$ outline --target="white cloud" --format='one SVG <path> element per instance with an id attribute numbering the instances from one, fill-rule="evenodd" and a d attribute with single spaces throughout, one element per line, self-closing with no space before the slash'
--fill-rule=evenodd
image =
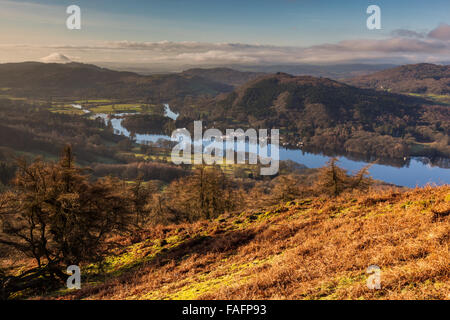
<path id="1" fill-rule="evenodd" d="M 391 35 L 395 37 L 399 37 L 416 38 L 425 38 L 425 33 L 412 30 L 404 29 L 396 29 L 391 32 Z"/>
<path id="2" fill-rule="evenodd" d="M 391 39 L 379 40 L 367 40 L 363 39 L 357 40 L 348 40 L 342 41 L 336 44 L 328 44 L 311 47 L 311 49 L 319 51 L 324 50 L 346 52 L 344 51 L 353 52 L 373 52 L 396 53 L 406 53 L 410 52 L 419 53 L 450 53 L 450 43 L 441 41 L 431 40 L 423 40 L 403 38 L 389 38 Z"/>
<path id="3" fill-rule="evenodd" d="M 403 58 L 407 62 L 413 56 L 420 60 L 423 56 L 450 57 L 450 42 L 429 38 L 423 39 L 413 38 L 395 37 L 381 40 L 360 39 L 356 40 L 347 40 L 332 44 L 326 44 L 307 47 L 289 47 L 235 43 L 174 42 L 167 41 L 155 42 L 137 42 L 125 41 L 107 42 L 91 46 L 53 46 L 59 50 L 84 51 L 86 55 L 97 55 L 106 53 L 112 59 L 120 60 L 120 56 L 130 57 L 137 62 L 181 63 L 190 64 L 229 64 L 234 63 L 267 64 L 312 62 L 337 62 L 354 60 Z"/>
<path id="4" fill-rule="evenodd" d="M 450 41 L 450 25 L 446 24 L 441 24 L 440 26 L 433 30 L 428 34 L 428 37 L 436 39 Z"/>
<path id="5" fill-rule="evenodd" d="M 105 63 L 144 65 L 149 68 L 155 67 L 166 70 L 182 69 L 188 66 L 213 66 L 237 64 L 266 64 L 326 63 L 363 62 L 398 63 L 433 62 L 448 61 L 450 57 L 450 42 L 447 38 L 450 26 L 446 25 L 441 25 L 422 38 L 417 31 L 405 30 L 394 32 L 394 37 L 379 40 L 367 39 L 356 39 L 305 47 L 296 47 L 233 43 L 181 42 L 164 41 L 154 42 L 116 41 L 91 43 L 87 45 L 20 46 L 16 45 L 1 46 L 0 55 L 1 60 L 8 60 L 1 54 L 17 57 L 28 60 L 35 60 L 42 56 L 46 56 L 43 61 L 54 61 L 63 62 L 72 57 L 77 57 L 77 61 L 100 64 Z M 15 55 L 10 53 L 16 51 Z"/>

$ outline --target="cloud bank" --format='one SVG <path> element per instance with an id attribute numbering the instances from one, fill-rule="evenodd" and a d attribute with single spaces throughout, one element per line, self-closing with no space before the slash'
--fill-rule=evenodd
<path id="1" fill-rule="evenodd" d="M 356 39 L 305 47 L 294 47 L 236 43 L 178 42 L 164 41 L 156 42 L 115 41 L 98 43 L 87 45 L 55 45 L 29 48 L 24 51 L 24 46 L 18 47 L 10 46 L 1 50 L 1 54 L 6 54 L 10 51 L 19 50 L 22 54 L 30 53 L 29 57 L 21 59 L 33 60 L 45 56 L 39 61 L 52 62 L 70 62 L 69 57 L 77 57 L 76 61 L 92 63 L 112 63 L 126 65 L 138 65 L 161 68 L 168 71 L 186 68 L 188 66 L 213 66 L 243 64 L 241 65 L 251 65 L 298 64 L 308 63 L 312 64 L 341 63 L 406 63 L 429 62 L 434 63 L 450 60 L 450 25 L 442 24 L 427 33 L 404 29 L 394 30 L 387 39 Z M 31 53 L 41 55 L 34 58 Z"/>
<path id="2" fill-rule="evenodd" d="M 428 35 L 428 37 L 441 40 L 448 41 L 450 40 L 450 25 L 446 24 L 441 24 L 439 27 L 431 31 Z"/>

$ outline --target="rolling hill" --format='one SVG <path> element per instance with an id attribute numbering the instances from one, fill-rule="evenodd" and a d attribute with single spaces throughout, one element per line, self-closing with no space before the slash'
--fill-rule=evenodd
<path id="1" fill-rule="evenodd" d="M 353 195 L 333 199 L 315 198 L 298 200 L 259 210 L 242 212 L 239 216 L 222 215 L 215 220 L 147 229 L 136 235 L 135 239 L 125 238 L 115 239 L 120 244 L 114 254 L 106 258 L 101 270 L 94 266 L 83 266 L 83 288 L 75 292 L 64 290 L 41 298 L 48 299 L 161 299 L 169 300 L 186 299 L 382 299 L 449 299 L 450 286 L 449 249 L 450 218 L 449 213 L 449 186 L 418 189 L 401 192 L 393 190 L 375 191 L 358 197 Z M 373 264 L 381 269 L 381 288 L 373 291 L 367 287 L 368 269 Z"/>
<path id="2" fill-rule="evenodd" d="M 304 119 L 309 122 L 313 122 L 314 126 L 329 125 L 354 119 L 364 120 L 364 118 L 369 118 L 370 122 L 375 118 L 387 113 L 393 114 L 397 116 L 417 111 L 414 107 L 419 105 L 419 99 L 361 89 L 325 78 L 319 78 L 308 76 L 294 76 L 283 73 L 257 78 L 236 89 L 233 93 L 222 95 L 216 99 L 217 104 L 222 106 L 229 114 L 238 116 L 239 112 L 245 112 L 260 120 L 276 115 L 282 119 L 297 120 Z M 318 116 L 323 119 L 323 123 L 310 118 Z M 316 114 L 320 109 L 320 115 Z"/>
<path id="3" fill-rule="evenodd" d="M 450 94 L 450 66 L 446 65 L 439 65 L 422 63 L 420 64 L 406 65 L 381 71 L 371 74 L 346 80 L 345 82 L 352 85 L 364 88 L 369 88 L 379 90 L 385 90 L 393 92 L 402 93 L 432 94 L 443 95 Z"/>
<path id="4" fill-rule="evenodd" d="M 194 75 L 170 74 L 145 76 L 130 72 L 120 72 L 98 67 L 94 65 L 75 63 L 58 64 L 54 63 L 24 62 L 26 63 L 16 63 L 0 64 L 0 88 L 11 95 L 22 97 L 42 98 L 57 97 L 93 97 L 116 98 L 148 98 L 169 99 L 186 96 L 207 95 L 216 95 L 223 92 L 229 92 L 233 88 L 229 85 L 213 81 Z"/>
<path id="5" fill-rule="evenodd" d="M 272 65 L 250 66 L 238 65 L 230 66 L 234 69 L 243 71 L 247 71 L 269 73 L 274 73 L 281 72 L 296 75 L 307 75 L 317 77 L 324 77 L 334 79 L 336 80 L 360 76 L 395 67 L 395 65 L 389 64 L 350 64 L 322 65 L 300 64 L 285 65 Z"/>
<path id="6" fill-rule="evenodd" d="M 449 109 L 429 106 L 423 107 L 428 102 L 420 98 L 369 89 L 363 89 L 325 78 L 318 78 L 307 76 L 294 76 L 282 73 L 257 78 L 236 89 L 232 93 L 222 94 L 205 103 L 199 110 L 208 115 L 207 120 L 223 129 L 228 127 L 279 128 L 284 141 L 294 145 L 301 141 L 307 146 L 333 151 L 370 155 L 389 158 L 403 157 L 411 155 L 424 155 L 433 156 L 449 154 L 450 150 L 443 134 L 448 136 L 450 128 Z"/>
<path id="7" fill-rule="evenodd" d="M 422 107 L 430 102 L 418 97 L 407 96 L 384 91 L 356 87 L 329 79 L 309 76 L 294 76 L 283 73 L 265 75 L 235 71 L 230 69 L 191 69 L 180 74 L 150 75 L 146 76 L 130 72 L 120 72 L 80 63 L 69 63 L 63 64 L 28 62 L 13 64 L 0 64 L 0 87 L 2 96 L 37 98 L 49 100 L 59 98 L 78 100 L 88 98 L 112 98 L 157 103 L 168 101 L 181 116 L 176 124 L 179 128 L 189 126 L 196 119 L 201 119 L 223 129 L 238 126 L 258 128 L 279 128 L 285 143 L 296 145 L 301 141 L 308 147 L 335 152 L 360 154 L 385 158 L 402 158 L 409 156 L 445 157 L 450 154 L 447 138 L 450 131 L 450 117 L 448 108 L 433 106 Z M 397 70 L 398 77 L 406 79 L 405 72 L 419 81 L 437 83 L 442 86 L 441 92 L 448 89 L 448 66 L 423 65 L 405 66 L 391 70 Z M 252 79 L 239 86 L 234 87 L 247 79 Z"/>

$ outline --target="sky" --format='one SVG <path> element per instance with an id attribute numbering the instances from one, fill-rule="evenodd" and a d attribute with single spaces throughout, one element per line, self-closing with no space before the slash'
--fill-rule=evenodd
<path id="1" fill-rule="evenodd" d="M 359 0 L 332 1 L 314 0 L 147 0 L 140 1 L 134 0 L 52 0 L 24 1 L 0 0 L 0 63 L 25 61 L 108 63 L 155 66 L 176 69 L 189 65 L 265 64 L 316 64 L 357 62 L 383 63 L 450 62 L 450 0 L 375 0 L 371 1 Z M 74 4 L 81 8 L 81 30 L 70 30 L 65 26 L 68 15 L 65 8 Z M 369 30 L 366 25 L 368 5 L 379 5 L 381 12 L 381 30 Z"/>

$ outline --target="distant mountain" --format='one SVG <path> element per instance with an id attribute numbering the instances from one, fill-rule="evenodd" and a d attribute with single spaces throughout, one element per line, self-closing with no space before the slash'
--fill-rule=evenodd
<path id="1" fill-rule="evenodd" d="M 48 63 L 68 63 L 72 62 L 68 57 L 62 54 L 58 53 L 53 53 L 49 55 L 40 59 L 41 62 Z"/>
<path id="2" fill-rule="evenodd" d="M 93 97 L 116 98 L 152 98 L 165 100 L 180 97 L 202 95 L 216 95 L 220 93 L 232 91 L 233 87 L 226 84 L 212 81 L 195 75 L 181 74 L 155 75 L 145 76 L 130 72 L 119 72 L 87 64 L 75 63 L 68 63 L 64 64 L 56 63 L 24 62 L 26 63 L 16 63 L 0 64 L 0 88 L 9 88 L 8 94 L 17 96 L 46 98 L 55 97 Z"/>
<path id="3" fill-rule="evenodd" d="M 446 65 L 439 65 L 422 63 L 420 64 L 406 65 L 382 71 L 369 75 L 354 78 L 346 80 L 345 82 L 352 85 L 364 88 L 369 88 L 379 90 L 384 90 L 401 93 L 434 94 L 450 94 L 450 66 Z"/>
<path id="4" fill-rule="evenodd" d="M 196 76 L 204 78 L 209 80 L 226 84 L 234 86 L 238 86 L 265 74 L 258 72 L 247 72 L 239 71 L 228 68 L 213 68 L 209 69 L 201 68 L 195 68 L 184 71 L 180 75 Z"/>
<path id="5" fill-rule="evenodd" d="M 398 66 L 394 64 L 381 64 L 357 63 L 335 64 L 322 65 L 300 64 L 262 65 L 229 64 L 225 65 L 210 65 L 201 67 L 193 65 L 187 65 L 181 68 L 172 68 L 162 65 L 150 65 L 138 63 L 115 63 L 99 62 L 95 64 L 114 70 L 125 71 L 132 71 L 144 75 L 157 74 L 178 73 L 182 70 L 201 70 L 206 70 L 225 69 L 243 72 L 273 74 L 278 72 L 282 72 L 294 75 L 307 75 L 319 77 L 325 77 L 337 80 L 370 74 L 379 71 L 391 68 Z"/>
<path id="6" fill-rule="evenodd" d="M 296 75 L 307 75 L 317 77 L 324 77 L 334 79 L 336 80 L 364 75 L 383 70 L 395 67 L 395 65 L 389 64 L 348 64 L 324 65 L 294 64 L 296 65 L 270 65 L 266 66 L 262 65 L 256 66 L 246 66 L 240 65 L 230 66 L 234 69 L 244 71 L 271 73 L 281 72 Z"/>

